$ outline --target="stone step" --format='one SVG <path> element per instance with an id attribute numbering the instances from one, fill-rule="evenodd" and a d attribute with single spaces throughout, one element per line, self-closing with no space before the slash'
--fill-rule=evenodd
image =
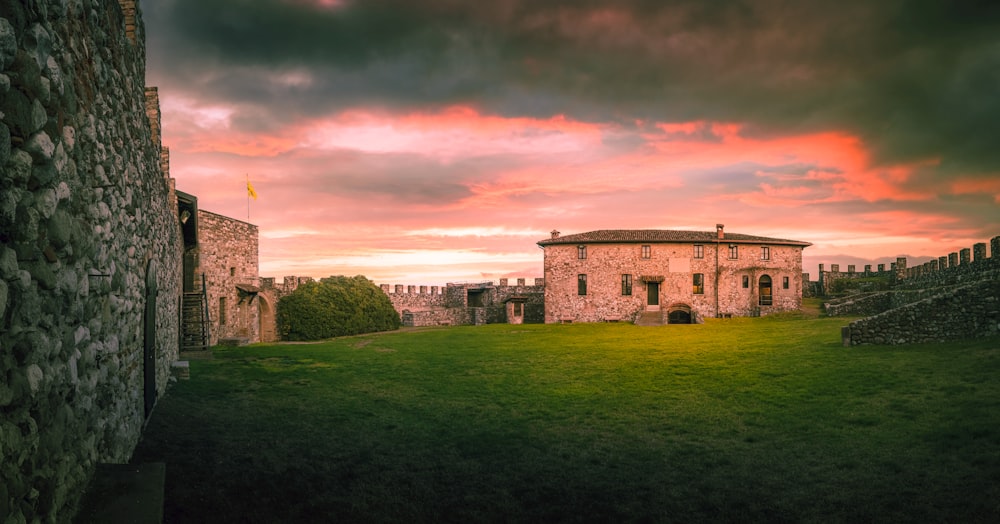
<path id="1" fill-rule="evenodd" d="M 642 311 L 634 323 L 639 326 L 660 326 L 664 324 L 662 313 L 659 311 Z"/>

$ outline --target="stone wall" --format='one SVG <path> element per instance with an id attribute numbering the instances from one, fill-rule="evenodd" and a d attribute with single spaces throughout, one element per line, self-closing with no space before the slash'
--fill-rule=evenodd
<path id="1" fill-rule="evenodd" d="M 992 238 L 988 244 L 984 242 L 978 243 L 970 248 L 964 248 L 919 265 L 909 265 L 907 257 L 897 257 L 897 261 L 886 268 L 885 264 L 867 265 L 860 271 L 853 265 L 846 266 L 846 272 L 839 264 L 833 264 L 828 271 L 824 264 L 820 264 L 818 281 L 809 283 L 807 275 L 804 280 L 814 287 L 817 295 L 829 296 L 842 293 L 846 291 L 863 292 L 891 289 L 918 289 L 951 285 L 979 279 L 983 273 L 1000 269 L 1000 235 Z"/>
<path id="2" fill-rule="evenodd" d="M 258 226 L 249 223 L 199 209 L 198 214 L 199 239 L 198 244 L 198 271 L 205 275 L 210 324 L 210 345 L 217 345 L 220 339 L 244 339 L 251 342 L 260 341 L 260 302 L 253 289 L 259 289 L 258 266 Z"/>
<path id="3" fill-rule="evenodd" d="M 97 462 L 127 462 L 140 435 L 148 404 L 166 389 L 170 363 L 177 358 L 181 252 L 176 210 L 166 173 L 161 172 L 161 145 L 153 139 L 146 109 L 144 40 L 141 16 L 136 16 L 129 34 L 120 3 L 110 0 L 45 1 L 27 0 L 0 3 L 0 269 L 0 513 L 6 522 L 69 521 Z"/>
<path id="4" fill-rule="evenodd" d="M 829 316 L 846 315 L 863 315 L 868 317 L 844 327 L 843 338 L 844 345 L 875 344 L 892 344 L 972 338 L 996 335 L 1000 329 L 998 313 L 1000 309 L 1000 236 L 991 239 L 989 253 L 986 243 L 978 243 L 971 249 L 963 249 L 915 267 L 907 267 L 906 258 L 900 258 L 894 266 L 895 273 L 891 290 L 865 294 L 858 294 L 828 301 L 823 306 Z"/>
<path id="5" fill-rule="evenodd" d="M 517 280 L 515 285 L 510 285 L 508 279 L 501 279 L 497 286 L 491 281 L 468 283 L 449 283 L 443 288 L 436 286 L 396 285 L 383 284 L 379 287 L 386 294 L 401 317 L 404 326 L 473 325 L 492 323 L 540 323 L 544 321 L 544 280 L 537 277 L 532 285 L 522 278 Z M 508 313 L 507 302 L 513 300 L 523 304 L 522 317 L 516 319 Z"/>
<path id="6" fill-rule="evenodd" d="M 851 323 L 844 331 L 844 345 L 879 344 L 897 344 L 944 341 L 1000 335 L 1000 273 L 993 277 L 964 284 L 927 298 Z"/>
<path id="7" fill-rule="evenodd" d="M 842 267 L 838 264 L 832 264 L 828 271 L 823 263 L 819 265 L 818 281 L 810 283 L 815 296 L 828 296 L 842 293 L 846 290 L 854 290 L 863 292 L 885 290 L 905 278 L 907 259 L 903 257 L 898 257 L 897 262 L 890 264 L 888 268 L 883 263 L 876 266 L 866 265 L 860 272 L 855 265 L 846 265 L 846 271 L 842 271 Z"/>
<path id="8" fill-rule="evenodd" d="M 260 277 L 261 292 L 258 298 L 260 302 L 259 306 L 260 324 L 260 342 L 275 342 L 279 340 L 276 314 L 278 302 L 285 296 L 292 293 L 300 284 L 313 281 L 312 277 L 285 276 L 280 284 L 276 282 L 274 277 Z"/>

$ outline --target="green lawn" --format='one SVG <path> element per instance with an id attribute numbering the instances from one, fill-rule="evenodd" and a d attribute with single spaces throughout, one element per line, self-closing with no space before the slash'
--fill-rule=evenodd
<path id="1" fill-rule="evenodd" d="M 838 332 L 846 319 L 796 317 L 712 320 L 703 325 L 644 328 L 629 324 L 501 325 L 420 330 L 345 338 L 321 343 L 216 349 L 214 361 L 191 361 L 191 380 L 175 384 L 157 406 L 134 460 L 167 462 L 166 522 L 265 522 L 360 521 L 458 522 L 643 521 L 996 522 L 1000 513 L 1000 338 L 938 345 L 842 348 Z"/>

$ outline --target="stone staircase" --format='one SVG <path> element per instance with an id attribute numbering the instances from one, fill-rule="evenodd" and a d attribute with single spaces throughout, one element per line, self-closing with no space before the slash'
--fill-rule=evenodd
<path id="1" fill-rule="evenodd" d="M 636 319 L 635 325 L 642 326 L 661 326 L 665 324 L 663 312 L 659 310 L 653 311 L 642 311 Z"/>
<path id="2" fill-rule="evenodd" d="M 208 349 L 209 337 L 207 313 L 204 294 L 200 292 L 184 292 L 182 306 L 181 344 L 180 351 L 184 352 L 197 351 L 203 351 Z"/>

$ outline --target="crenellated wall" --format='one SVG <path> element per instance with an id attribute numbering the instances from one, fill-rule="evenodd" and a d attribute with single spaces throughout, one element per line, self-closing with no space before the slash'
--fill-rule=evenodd
<path id="1" fill-rule="evenodd" d="M 387 295 L 406 326 L 457 325 L 478 325 L 490 323 L 539 323 L 544 321 L 544 279 L 536 277 L 530 286 L 524 278 L 518 278 L 515 285 L 509 285 L 509 279 L 500 279 L 498 286 L 489 281 L 470 283 L 449 283 L 445 287 L 429 286 L 381 284 L 380 288 Z"/>
<path id="2" fill-rule="evenodd" d="M 826 296 L 850 290 L 861 291 L 876 291 L 889 289 L 934 287 L 979 278 L 983 273 L 1000 268 L 1000 235 L 990 240 L 989 246 L 984 242 L 976 244 L 970 248 L 964 248 L 916 266 L 909 266 L 906 257 L 900 257 L 887 268 L 881 263 L 873 270 L 873 265 L 865 265 L 863 271 L 857 271 L 855 265 L 848 265 L 845 271 L 841 271 L 840 265 L 832 264 L 830 270 L 826 270 L 824 264 L 819 265 L 818 281 L 810 282 L 808 287 L 817 295 Z M 808 273 L 803 280 L 808 282 Z"/>
<path id="3" fill-rule="evenodd" d="M 851 323 L 843 333 L 844 345 L 875 344 L 892 344 L 972 338 L 996 335 L 1000 330 L 1000 236 L 991 238 L 989 256 L 986 243 L 977 243 L 970 249 L 962 249 L 915 267 L 906 267 L 905 258 L 896 264 L 896 273 L 890 290 L 872 293 L 854 295 L 825 302 L 824 309 L 828 315 L 862 315 L 868 317 Z"/>
<path id="4" fill-rule="evenodd" d="M 63 2 L 25 0 L 0 3 L 0 361 L 0 520 L 7 522 L 69 522 L 97 462 L 128 462 L 153 401 L 167 388 L 170 363 L 177 359 L 181 266 L 181 243 L 177 207 L 158 134 L 158 99 L 145 90 L 145 53 L 142 20 L 134 1 L 86 0 Z"/>

